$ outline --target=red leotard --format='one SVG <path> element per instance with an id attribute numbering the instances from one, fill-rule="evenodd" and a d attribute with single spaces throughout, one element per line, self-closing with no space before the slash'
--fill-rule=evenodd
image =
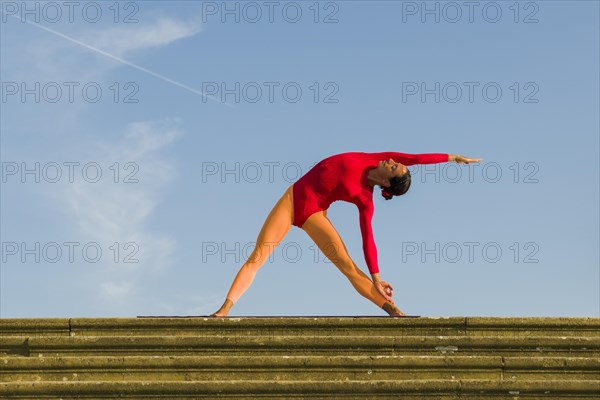
<path id="1" fill-rule="evenodd" d="M 418 164 L 429 164 L 445 162 L 449 161 L 449 155 L 444 153 L 410 154 L 395 152 L 380 152 L 376 153 L 354 152 L 348 152 L 331 156 L 320 161 L 297 181 L 293 185 L 294 225 L 301 227 L 312 214 L 319 211 L 327 210 L 332 202 L 340 200 L 355 204 L 359 211 L 359 220 L 363 244 L 363 251 L 368 268 L 371 274 L 379 273 L 376 248 L 371 225 L 374 208 L 372 195 L 374 190 L 368 183 L 367 177 L 370 169 L 377 167 L 379 161 L 391 159 L 407 166 Z"/>

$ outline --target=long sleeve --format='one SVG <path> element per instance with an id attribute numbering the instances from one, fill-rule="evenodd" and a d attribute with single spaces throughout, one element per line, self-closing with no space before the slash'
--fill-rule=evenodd
<path id="1" fill-rule="evenodd" d="M 429 164 L 440 163 L 449 161 L 449 154 L 443 153 L 434 153 L 412 154 L 396 152 L 382 152 L 378 153 L 373 153 L 383 160 L 391 158 L 395 161 L 408 166 L 418 164 Z"/>
<path id="2" fill-rule="evenodd" d="M 359 212 L 359 220 L 363 244 L 363 250 L 366 263 L 371 274 L 379 273 L 377 254 L 377 249 L 376 247 L 371 224 L 374 210 L 373 202 L 366 205 L 357 205 Z"/>

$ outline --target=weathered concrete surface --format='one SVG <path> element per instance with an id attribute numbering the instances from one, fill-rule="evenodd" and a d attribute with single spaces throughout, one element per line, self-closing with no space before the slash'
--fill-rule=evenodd
<path id="1" fill-rule="evenodd" d="M 148 356 L 46 357 L 13 357 L 4 359 L 2 380 L 8 382 L 33 380 L 37 381 L 152 380 L 180 380 L 184 381 L 225 380 L 320 380 L 325 373 L 331 380 L 345 380 L 452 379 L 559 379 L 567 378 L 573 380 L 595 379 L 600 369 L 600 359 L 573 357 L 533 357 L 467 356 L 300 356 L 282 356 L 274 355 L 250 357 L 220 355 L 216 356 L 154 356 L 149 363 Z"/>
<path id="2" fill-rule="evenodd" d="M 375 328 L 379 334 L 388 333 L 413 335 L 434 334 L 488 335 L 493 332 L 508 335 L 514 334 L 537 336 L 537 332 L 542 331 L 544 336 L 571 336 L 575 333 L 579 336 L 597 336 L 600 329 L 600 318 L 588 317 L 509 317 L 505 318 L 493 317 L 431 317 L 409 318 L 369 317 L 244 317 L 210 318 L 206 317 L 184 318 L 47 318 L 0 319 L 0 331 L 2 335 L 19 336 L 49 335 L 61 336 L 90 335 L 94 336 L 109 335 L 163 335 L 172 331 L 179 336 L 191 335 L 196 336 L 203 332 L 207 334 L 230 332 L 240 332 L 240 334 L 261 334 L 269 333 L 285 335 L 330 335 L 334 332 L 336 336 L 353 335 L 363 336 L 372 334 Z"/>
<path id="3" fill-rule="evenodd" d="M 287 399 L 289 395 L 327 395 L 343 399 L 347 395 L 377 396 L 426 396 L 430 398 L 440 395 L 450 398 L 458 398 L 464 395 L 496 395 L 496 398 L 526 398 L 531 395 L 544 395 L 544 398 L 562 399 L 570 397 L 597 399 L 598 387 L 583 381 L 568 380 L 528 381 L 515 382 L 491 380 L 422 380 L 374 381 L 316 381 L 304 382 L 279 380 L 275 381 L 212 381 L 180 382 L 164 381 L 160 382 L 146 381 L 122 382 L 57 382 L 0 384 L 4 397 L 23 396 L 38 398 L 77 396 L 98 396 L 115 397 L 116 393 L 126 398 L 136 396 L 174 398 L 181 396 L 208 396 L 245 395 L 247 399 L 252 395 L 268 395 Z"/>
<path id="4" fill-rule="evenodd" d="M 28 338 L 0 337 L 0 349 L 3 353 L 33 356 L 42 355 L 134 355 L 143 353 L 147 355 L 160 355 L 166 352 L 173 355 L 181 355 L 193 353 L 221 353 L 225 351 L 233 355 L 251 355 L 266 351 L 293 354 L 315 355 L 349 353 L 360 355 L 433 355 L 437 354 L 504 355 L 563 355 L 583 357 L 600 357 L 600 337 L 554 336 L 442 336 L 414 335 L 400 336 L 394 335 L 380 336 L 375 333 L 370 336 L 282 336 L 271 334 L 259 335 L 221 334 L 194 336 L 189 335 L 143 336 L 54 336 L 44 337 L 36 336 Z"/>
<path id="5" fill-rule="evenodd" d="M 51 319 L 0 319 L 0 397 L 28 399 L 56 398 L 100 398 L 117 397 L 133 399 L 162 398 L 192 399 L 217 397 L 242 399 L 255 397 L 290 399 L 344 398 L 349 399 L 381 398 L 488 399 L 538 399 L 597 398 L 600 394 L 600 318 L 514 318 L 468 317 L 406 319 L 381 317 L 250 317 L 246 318 L 73 318 Z"/>

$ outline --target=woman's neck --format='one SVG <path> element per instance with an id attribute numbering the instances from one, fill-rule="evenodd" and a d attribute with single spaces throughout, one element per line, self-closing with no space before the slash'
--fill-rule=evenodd
<path id="1" fill-rule="evenodd" d="M 366 174 L 367 178 L 367 182 L 369 186 L 373 189 L 375 185 L 381 185 L 381 181 L 379 176 L 377 173 L 377 168 L 375 167 L 371 167 L 373 168 L 368 169 L 368 173 Z"/>

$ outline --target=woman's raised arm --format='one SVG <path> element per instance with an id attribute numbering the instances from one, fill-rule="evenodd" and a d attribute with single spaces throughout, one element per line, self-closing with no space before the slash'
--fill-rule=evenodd
<path id="1" fill-rule="evenodd" d="M 446 162 L 450 161 L 449 158 L 450 155 L 446 153 L 429 153 L 415 154 L 396 152 L 381 152 L 379 153 L 373 153 L 381 160 L 385 160 L 391 158 L 395 161 L 407 166 L 418 164 L 429 164 Z"/>
<path id="2" fill-rule="evenodd" d="M 458 163 L 463 163 L 468 164 L 471 162 L 478 162 L 482 160 L 482 158 L 476 158 L 478 159 L 464 157 L 464 156 L 453 154 L 449 154 L 449 160 L 447 161 L 454 161 Z"/>
<path id="3" fill-rule="evenodd" d="M 448 162 L 453 161 L 459 163 L 463 163 L 468 164 L 472 162 L 478 162 L 482 160 L 482 158 L 468 158 L 458 154 L 436 153 L 427 153 L 415 154 L 396 152 L 381 152 L 377 153 L 374 153 L 378 159 L 385 160 L 391 158 L 395 161 L 408 166 L 418 164 L 430 164 Z"/>

